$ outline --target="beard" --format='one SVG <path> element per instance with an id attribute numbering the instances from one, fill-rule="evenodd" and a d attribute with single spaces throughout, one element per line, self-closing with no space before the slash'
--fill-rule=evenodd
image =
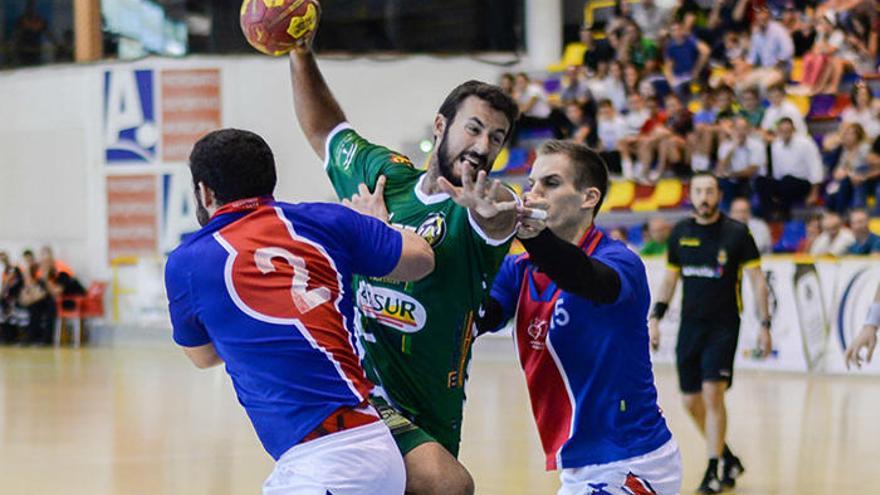
<path id="1" fill-rule="evenodd" d="M 195 195 L 196 211 L 196 217 L 199 225 L 203 227 L 208 224 L 210 220 L 210 216 L 207 210 L 202 203 L 197 191 Z"/>
<path id="2" fill-rule="evenodd" d="M 719 203 L 712 205 L 706 202 L 702 202 L 698 207 L 695 207 L 696 214 L 701 218 L 706 219 L 711 218 L 717 214 L 719 210 Z"/>
<path id="3" fill-rule="evenodd" d="M 447 147 L 448 139 L 448 126 L 444 131 L 441 142 L 437 150 L 437 156 L 438 168 L 441 176 L 445 178 L 456 187 L 462 187 L 461 177 L 456 177 L 454 171 L 455 163 L 464 157 L 468 157 L 475 161 L 477 165 L 474 171 L 474 178 L 479 170 L 484 170 L 488 172 L 488 156 L 470 151 L 465 151 L 452 158 Z"/>

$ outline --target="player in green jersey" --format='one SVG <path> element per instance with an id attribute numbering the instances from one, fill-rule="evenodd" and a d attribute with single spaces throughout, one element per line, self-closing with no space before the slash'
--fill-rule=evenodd
<path id="1" fill-rule="evenodd" d="M 473 494 L 473 480 L 456 458 L 460 441 L 464 388 L 474 331 L 474 319 L 507 250 L 516 227 L 516 195 L 485 176 L 510 135 L 518 113 L 516 104 L 497 87 L 476 81 L 465 82 L 449 94 L 434 119 L 433 131 L 436 150 L 426 171 L 417 170 L 407 158 L 384 147 L 370 143 L 352 129 L 324 81 L 307 40 L 290 54 L 291 74 L 296 115 L 311 146 L 324 161 L 325 169 L 340 199 L 384 199 L 388 209 L 379 216 L 397 226 L 416 231 L 431 243 L 437 261 L 434 273 L 418 282 L 404 284 L 382 279 L 358 278 L 354 281 L 359 332 L 365 351 L 365 367 L 377 387 L 375 402 L 404 455 L 407 472 L 407 494 Z"/>

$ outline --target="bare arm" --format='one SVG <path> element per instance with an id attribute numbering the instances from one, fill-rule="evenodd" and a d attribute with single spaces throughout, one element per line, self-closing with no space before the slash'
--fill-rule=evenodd
<path id="1" fill-rule="evenodd" d="M 761 320 L 761 328 L 758 335 L 758 347 L 764 357 L 770 356 L 772 349 L 772 338 L 770 333 L 769 290 L 765 277 L 759 265 L 745 269 L 752 285 Z"/>
<path id="2" fill-rule="evenodd" d="M 433 272 L 435 265 L 435 259 L 433 250 L 427 242 L 420 236 L 414 232 L 397 228 L 397 230 L 401 233 L 403 242 L 400 259 L 394 269 L 386 277 L 401 281 L 412 281 L 419 280 Z"/>
<path id="3" fill-rule="evenodd" d="M 700 74 L 703 70 L 710 57 L 711 51 L 710 47 L 705 43 L 700 41 L 696 44 L 699 52 L 699 57 L 697 62 L 693 70 L 692 77 L 694 80 L 698 79 Z"/>
<path id="4" fill-rule="evenodd" d="M 660 340 L 660 335 L 659 322 L 668 307 L 668 305 L 673 296 L 680 274 L 679 269 L 668 268 L 664 277 L 662 284 L 655 297 L 655 305 L 649 319 L 649 336 L 651 347 L 656 350 L 659 346 Z M 657 314 L 658 309 L 662 314 Z"/>
<path id="5" fill-rule="evenodd" d="M 325 159 L 325 142 L 330 132 L 339 124 L 346 120 L 344 113 L 327 85 L 318 67 L 313 52 L 309 49 L 295 50 L 290 53 L 290 69 L 295 111 L 299 124 L 311 147 L 321 159 Z"/>
<path id="6" fill-rule="evenodd" d="M 197 368 L 204 369 L 216 366 L 223 363 L 223 361 L 216 352 L 216 350 L 212 343 L 196 347 L 183 347 L 184 352 Z"/>

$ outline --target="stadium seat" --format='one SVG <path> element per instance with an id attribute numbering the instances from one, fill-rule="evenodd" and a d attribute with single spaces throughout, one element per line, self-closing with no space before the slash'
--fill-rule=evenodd
<path id="1" fill-rule="evenodd" d="M 785 222 L 780 239 L 773 247 L 773 251 L 776 252 L 790 253 L 795 251 L 801 240 L 806 237 L 806 225 L 803 221 L 795 220 Z"/>
<path id="2" fill-rule="evenodd" d="M 792 67 L 789 78 L 790 81 L 797 83 L 801 82 L 803 77 L 803 60 L 800 58 L 795 58 L 792 63 Z"/>
<path id="3" fill-rule="evenodd" d="M 60 345 L 61 339 L 61 332 L 65 320 L 70 320 L 72 324 L 72 339 L 74 347 L 79 347 L 81 343 L 84 320 L 92 318 L 101 318 L 105 315 L 104 297 L 107 286 L 107 282 L 92 282 L 84 296 L 71 296 L 58 298 L 56 302 L 58 318 L 57 317 L 54 339 L 55 345 Z"/>
<path id="4" fill-rule="evenodd" d="M 677 179 L 665 179 L 658 182 L 649 197 L 636 199 L 632 204 L 631 211 L 638 212 L 655 211 L 664 208 L 669 208 L 678 206 L 681 202 L 683 197 L 683 187 L 681 182 Z"/>
<path id="5" fill-rule="evenodd" d="M 872 218 L 869 222 L 869 228 L 871 232 L 877 235 L 880 235 L 880 218 Z"/>
<path id="6" fill-rule="evenodd" d="M 811 107 L 811 102 L 809 96 L 800 95 L 796 95 L 790 94 L 786 96 L 788 100 L 795 104 L 795 105 L 801 113 L 805 117 L 810 113 Z"/>
<path id="7" fill-rule="evenodd" d="M 554 73 L 564 72 L 569 66 L 578 66 L 582 65 L 584 55 L 587 49 L 583 43 L 578 42 L 574 42 L 566 45 L 564 49 L 563 55 L 560 61 L 554 64 L 548 65 L 546 68 L 547 72 Z"/>
<path id="8" fill-rule="evenodd" d="M 628 208 L 635 198 L 635 184 L 630 181 L 612 181 L 610 187 L 607 198 L 603 204 L 601 211 L 607 211 L 615 209 Z"/>

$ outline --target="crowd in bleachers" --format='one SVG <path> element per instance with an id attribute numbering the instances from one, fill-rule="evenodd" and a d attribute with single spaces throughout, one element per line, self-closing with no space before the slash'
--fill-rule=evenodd
<path id="1" fill-rule="evenodd" d="M 52 344 L 55 332 L 58 313 L 68 303 L 67 298 L 85 295 L 85 290 L 68 265 L 55 258 L 50 247 L 42 247 L 38 259 L 30 249 L 23 250 L 19 264 L 13 263 L 6 252 L 0 251 L 0 268 L 2 275 L 0 282 L 0 341 L 4 344 L 37 345 L 47 346 Z"/>
<path id="2" fill-rule="evenodd" d="M 803 227 L 801 240 L 808 242 L 808 219 L 813 212 L 832 211 L 826 218 L 843 218 L 850 226 L 843 233 L 860 230 L 849 214 L 880 216 L 880 103 L 871 90 L 877 76 L 880 17 L 877 0 L 830 0 L 823 2 L 780 0 L 680 0 L 674 8 L 665 8 L 651 0 L 634 3 L 621 0 L 608 14 L 581 29 L 581 41 L 567 47 L 561 71 L 537 81 L 525 74 L 503 75 L 502 84 L 518 101 L 523 114 L 513 146 L 528 146 L 528 139 L 564 136 L 600 149 L 616 179 L 651 185 L 671 176 L 684 180 L 695 171 L 710 170 L 720 177 L 725 194 L 724 211 L 729 211 L 736 198 L 743 198 L 756 217 L 771 224 L 774 237 L 769 243 L 774 249 L 791 251 L 798 248 L 780 244 L 781 236 L 793 214 Z M 832 220 L 823 220 L 825 233 L 832 231 Z"/>

